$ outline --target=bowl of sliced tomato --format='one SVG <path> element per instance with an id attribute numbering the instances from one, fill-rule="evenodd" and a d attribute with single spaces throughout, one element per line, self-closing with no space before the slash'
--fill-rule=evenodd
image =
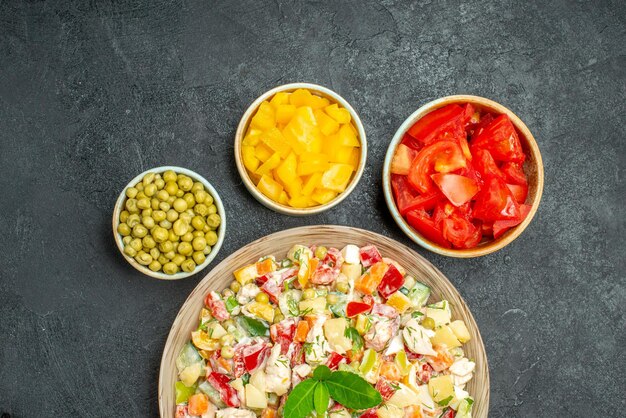
<path id="1" fill-rule="evenodd" d="M 448 256 L 466 258 L 481 256 L 497 251 L 515 240 L 530 223 L 538 208 L 543 189 L 543 164 L 539 148 L 530 130 L 511 110 L 496 102 L 482 97 L 466 95 L 456 95 L 437 99 L 421 107 L 406 119 L 394 135 L 387 152 L 383 169 L 383 185 L 386 202 L 396 223 L 414 242 L 431 251 Z"/>

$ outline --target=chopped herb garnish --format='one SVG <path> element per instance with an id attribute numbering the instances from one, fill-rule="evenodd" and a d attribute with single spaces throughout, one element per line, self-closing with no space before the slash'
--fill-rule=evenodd
<path id="1" fill-rule="evenodd" d="M 344 336 L 352 341 L 353 345 L 353 350 L 357 351 L 364 347 L 364 341 L 363 339 L 356 329 L 357 328 L 351 327 L 347 327 L 344 332 Z"/>
<path id="2" fill-rule="evenodd" d="M 287 298 L 287 306 L 290 314 L 295 317 L 300 315 L 298 304 L 295 300 L 291 298 Z"/>

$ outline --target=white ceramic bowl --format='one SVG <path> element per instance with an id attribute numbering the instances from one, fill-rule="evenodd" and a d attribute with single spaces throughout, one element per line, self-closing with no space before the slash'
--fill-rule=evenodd
<path id="1" fill-rule="evenodd" d="M 218 253 L 223 243 L 226 229 L 226 219 L 225 212 L 222 201 L 219 195 L 212 185 L 203 177 L 192 171 L 184 168 L 173 166 L 162 166 L 147 170 L 137 176 L 128 183 L 121 192 L 116 202 L 113 213 L 112 224 L 114 238 L 120 252 L 124 257 L 134 268 L 151 277 L 164 280 L 176 280 L 185 278 L 198 273 L 211 263 Z M 143 179 L 144 176 L 149 173 L 162 173 L 170 169 L 178 174 L 183 174 L 203 184 L 207 192 L 210 193 L 217 208 L 217 212 L 221 218 L 221 223 L 217 231 L 218 239 L 211 252 L 206 256 L 206 260 L 195 268 L 193 272 L 179 272 L 173 275 L 169 275 L 162 272 L 155 272 L 137 262 L 134 258 L 130 257 L 124 253 L 124 245 L 122 239 L 122 235 L 117 232 L 117 228 L 120 222 L 119 220 L 121 211 L 123 210 L 126 199 L 126 189 L 133 186 Z"/>
<path id="2" fill-rule="evenodd" d="M 241 119 L 236 132 L 234 148 L 236 165 L 243 182 L 250 193 L 263 205 L 279 213 L 294 216 L 303 216 L 316 214 L 327 210 L 335 206 L 345 199 L 355 188 L 363 173 L 367 157 L 367 144 L 365 131 L 362 123 L 357 113 L 345 99 L 335 92 L 325 87 L 308 83 L 293 83 L 276 87 L 259 96 L 248 108 Z M 337 103 L 349 111 L 359 136 L 361 154 L 358 167 L 352 179 L 345 190 L 328 203 L 308 208 L 296 208 L 280 204 L 272 200 L 260 192 L 250 177 L 243 163 L 241 151 L 241 144 L 251 119 L 262 102 L 269 99 L 279 92 L 291 92 L 299 89 L 308 89 L 314 94 L 329 99 L 331 103 Z"/>

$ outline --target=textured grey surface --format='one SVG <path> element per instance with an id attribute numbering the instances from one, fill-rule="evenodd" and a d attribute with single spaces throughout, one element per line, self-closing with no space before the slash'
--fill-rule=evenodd
<path id="1" fill-rule="evenodd" d="M 174 283 L 157 282 L 134 271 L 120 256 L 111 237 L 110 218 L 116 196 L 127 181 L 146 168 L 168 164 L 184 166 L 205 175 L 221 193 L 230 217 L 227 238 L 217 261 L 255 238 L 289 227 L 321 223 L 351 225 L 376 231 L 408 243 L 390 218 L 382 196 L 380 171 L 386 147 L 397 126 L 422 103 L 448 94 L 471 93 L 493 98 L 514 110 L 532 130 L 543 152 L 546 174 L 544 198 L 536 219 L 516 242 L 496 254 L 473 260 L 449 259 L 417 249 L 443 271 L 461 291 L 478 321 L 488 352 L 492 384 L 491 417 L 624 416 L 625 400 L 626 210 L 626 2 L 563 2 L 311 1 L 120 1 L 0 1 L 0 262 L 0 411 L 15 417 L 157 417 L 157 375 L 162 348 L 176 312 L 202 275 Z M 277 215 L 254 201 L 239 180 L 231 153 L 235 127 L 246 106 L 266 89 L 291 81 L 317 82 L 341 93 L 359 111 L 368 135 L 370 154 L 365 174 L 354 193 L 341 205 L 322 215 L 300 220 Z"/>

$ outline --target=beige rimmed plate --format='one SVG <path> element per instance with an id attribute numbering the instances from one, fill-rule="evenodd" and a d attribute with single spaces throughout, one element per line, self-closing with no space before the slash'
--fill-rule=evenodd
<path id="1" fill-rule="evenodd" d="M 164 350 L 160 368 L 158 394 L 160 414 L 161 418 L 173 418 L 175 410 L 175 394 L 174 385 L 177 379 L 175 360 L 184 344 L 189 341 L 191 332 L 196 329 L 199 313 L 202 307 L 205 295 L 212 290 L 220 291 L 228 286 L 233 279 L 232 272 L 239 267 L 255 262 L 262 256 L 271 255 L 282 258 L 293 245 L 298 244 L 312 245 L 317 244 L 341 248 L 348 244 L 364 245 L 370 243 L 375 244 L 383 256 L 391 256 L 418 280 L 428 285 L 432 292 L 431 301 L 446 299 L 451 303 L 453 318 L 465 321 L 472 337 L 470 341 L 463 346 L 466 356 L 476 361 L 475 377 L 467 384 L 466 390 L 474 397 L 473 417 L 478 418 L 487 418 L 489 406 L 489 376 L 487 358 L 483 342 L 476 323 L 467 305 L 458 292 L 446 277 L 428 261 L 414 251 L 396 241 L 376 233 L 355 228 L 340 226 L 318 225 L 291 229 L 275 233 L 257 240 L 243 247 L 228 257 L 212 269 L 195 288 L 184 303 L 173 323 Z"/>

